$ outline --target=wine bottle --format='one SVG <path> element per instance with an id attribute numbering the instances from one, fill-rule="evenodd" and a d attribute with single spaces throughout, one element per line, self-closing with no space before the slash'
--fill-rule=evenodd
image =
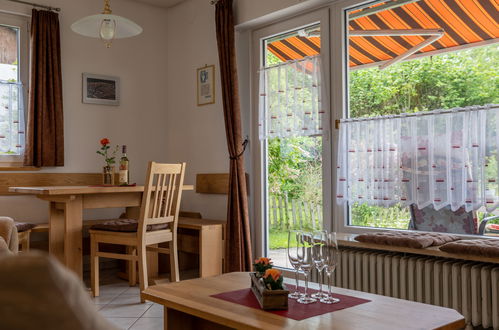
<path id="1" fill-rule="evenodd" d="M 122 185 L 127 185 L 130 183 L 129 178 L 129 161 L 127 155 L 127 150 L 126 145 L 122 145 L 122 156 L 120 160 L 119 173 L 119 184 Z"/>

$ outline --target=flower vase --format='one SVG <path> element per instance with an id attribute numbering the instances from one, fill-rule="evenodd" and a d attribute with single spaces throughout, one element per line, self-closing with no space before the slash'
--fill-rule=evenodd
<path id="1" fill-rule="evenodd" d="M 103 184 L 106 185 L 114 185 L 115 174 L 115 170 L 114 166 L 104 166 L 103 169 Z"/>

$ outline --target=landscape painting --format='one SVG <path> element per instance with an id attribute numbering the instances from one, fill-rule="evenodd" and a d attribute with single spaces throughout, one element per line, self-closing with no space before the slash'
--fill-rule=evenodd
<path id="1" fill-rule="evenodd" d="M 84 73 L 83 76 L 83 103 L 107 105 L 120 105 L 119 91 L 120 93 L 120 81 L 119 77 L 106 76 Z"/>

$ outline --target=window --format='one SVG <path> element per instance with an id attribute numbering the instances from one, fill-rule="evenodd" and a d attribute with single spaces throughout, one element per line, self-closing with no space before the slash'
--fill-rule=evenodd
<path id="1" fill-rule="evenodd" d="M 22 162 L 22 157 L 24 149 L 25 133 L 25 112 L 28 66 L 27 25 L 27 18 L 23 17 L 3 14 L 0 17 L 0 162 L 4 164 L 10 165 Z"/>
<path id="2" fill-rule="evenodd" d="M 451 1 L 452 5 L 448 8 L 439 7 L 437 0 L 420 0 L 407 3 L 379 2 L 345 11 L 345 24 L 348 28 L 347 66 L 348 118 L 370 117 L 425 112 L 440 109 L 449 109 L 499 103 L 499 89 L 494 72 L 499 69 L 499 55 L 497 30 L 494 26 L 493 13 L 473 2 Z M 429 231 L 443 231 L 464 234 L 497 234 L 497 219 L 488 218 L 493 208 L 486 205 L 496 204 L 499 195 L 496 184 L 499 179 L 497 169 L 498 156 L 490 144 L 499 134 L 496 127 L 477 125 L 465 132 L 466 124 L 462 123 L 461 128 L 454 117 L 454 127 L 444 123 L 432 122 L 431 129 L 448 128 L 449 139 L 465 140 L 464 136 L 479 135 L 479 131 L 484 130 L 490 135 L 488 145 L 483 152 L 487 159 L 482 168 L 485 173 L 481 199 L 485 206 L 470 213 L 467 204 L 472 203 L 463 199 L 463 208 L 456 209 L 453 205 L 438 205 L 440 200 L 436 195 L 429 205 L 405 206 L 403 202 L 388 206 L 373 206 L 361 200 L 366 197 L 359 193 L 356 202 L 349 202 L 343 229 L 372 228 L 413 229 Z M 437 152 L 432 160 L 419 157 L 417 166 L 440 166 Z M 462 167 L 476 166 L 470 153 L 463 150 Z M 473 185 L 477 176 L 468 173 L 463 176 L 463 185 Z M 436 141 L 429 142 L 441 148 L 446 144 L 439 134 L 434 134 Z M 447 179 L 426 175 L 426 180 L 435 180 L 438 184 L 447 185 Z M 424 138 L 420 136 L 415 144 L 423 151 Z M 480 220 L 485 217 L 491 222 L 481 225 Z M 448 185 L 451 195 L 458 189 Z M 450 169 L 448 175 L 453 176 L 456 169 Z M 480 10 L 481 14 L 477 17 L 475 10 Z M 399 162 L 412 163 L 414 159 Z M 461 145 L 457 143 L 451 148 L 457 148 Z M 348 151 L 341 155 L 348 158 Z M 377 169 L 365 168 L 366 172 Z M 380 179 L 373 175 L 372 180 Z M 462 224 L 469 220 L 470 225 Z M 366 184 L 376 185 L 374 181 Z M 418 174 L 424 172 L 418 168 Z M 410 180 L 404 176 L 401 180 Z"/>
<path id="3" fill-rule="evenodd" d="M 257 82 L 259 112 L 258 125 L 261 151 L 259 161 L 261 168 L 262 186 L 259 190 L 262 203 L 262 216 L 261 227 L 262 239 L 260 255 L 271 257 L 275 266 L 290 268 L 287 256 L 288 230 L 295 229 L 317 230 L 324 228 L 323 183 L 323 175 L 325 167 L 323 155 L 328 148 L 324 148 L 324 132 L 327 132 L 327 101 L 321 97 L 322 82 L 327 63 L 323 63 L 321 54 L 324 45 L 321 39 L 321 28 L 327 28 L 327 11 L 318 11 L 256 32 L 255 54 L 260 61 L 257 66 L 259 73 L 255 78 Z"/>
<path id="4" fill-rule="evenodd" d="M 320 36 L 320 57 L 322 61 L 323 90 L 322 107 L 328 117 L 325 126 L 337 119 L 343 120 L 406 113 L 429 112 L 434 110 L 499 103 L 499 89 L 496 74 L 499 68 L 498 32 L 491 0 L 478 1 L 446 0 L 384 1 L 342 0 L 332 2 L 319 11 L 297 13 L 296 17 L 281 21 L 252 32 L 252 127 L 253 141 L 259 141 L 258 107 L 260 88 L 259 69 L 300 59 L 308 55 L 292 38 Z M 323 134 L 312 136 L 267 137 L 252 148 L 254 179 L 252 192 L 256 223 L 256 254 L 274 258 L 278 266 L 287 267 L 285 230 L 314 218 L 312 212 L 293 214 L 311 198 L 316 198 L 317 213 L 323 218 L 311 223 L 341 232 L 356 233 L 382 229 L 421 229 L 414 220 L 420 210 L 398 205 L 374 206 L 363 203 L 337 204 L 338 177 L 340 172 L 337 168 L 339 152 L 337 145 L 341 130 L 324 128 Z M 473 222 L 465 230 L 461 224 L 458 229 L 477 233 L 483 228 L 486 235 L 499 235 L 499 220 L 489 219 L 493 214 L 482 210 L 457 214 L 447 208 L 432 210 L 435 218 L 447 217 L 456 223 L 464 220 Z M 490 179 L 499 182 L 497 171 L 498 154 L 490 154 L 486 172 Z M 499 202 L 497 183 L 487 181 L 487 189 L 482 196 Z M 499 130 L 481 127 L 470 132 L 488 132 L 492 136 L 499 137 Z M 453 231 L 439 226 L 428 226 L 423 230 L 442 231 Z M 295 190 L 298 181 L 300 188 Z"/>

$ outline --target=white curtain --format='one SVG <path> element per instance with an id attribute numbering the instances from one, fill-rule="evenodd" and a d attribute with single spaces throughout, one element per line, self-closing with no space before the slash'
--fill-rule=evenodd
<path id="1" fill-rule="evenodd" d="M 324 113 L 321 100 L 321 64 L 319 55 L 295 61 L 290 61 L 260 70 L 259 131 L 260 140 L 279 137 L 308 136 L 322 134 Z"/>
<path id="2" fill-rule="evenodd" d="M 499 207 L 499 165 L 499 105 L 480 106 L 448 111 L 443 110 L 407 115 L 391 116 L 345 121 L 341 123 L 338 156 L 338 166 L 337 201 L 341 203 L 357 203 L 387 207 L 400 203 L 404 205 L 416 204 L 420 209 L 432 204 L 437 211 L 449 204 L 454 212 L 463 205 L 468 212 L 482 208 L 490 212 Z"/>
<path id="3" fill-rule="evenodd" d="M 2 82 L 0 84 L 0 152 L 5 154 L 18 155 L 23 154 L 25 142 L 25 122 L 24 117 L 23 94 L 22 84 L 18 83 Z"/>

